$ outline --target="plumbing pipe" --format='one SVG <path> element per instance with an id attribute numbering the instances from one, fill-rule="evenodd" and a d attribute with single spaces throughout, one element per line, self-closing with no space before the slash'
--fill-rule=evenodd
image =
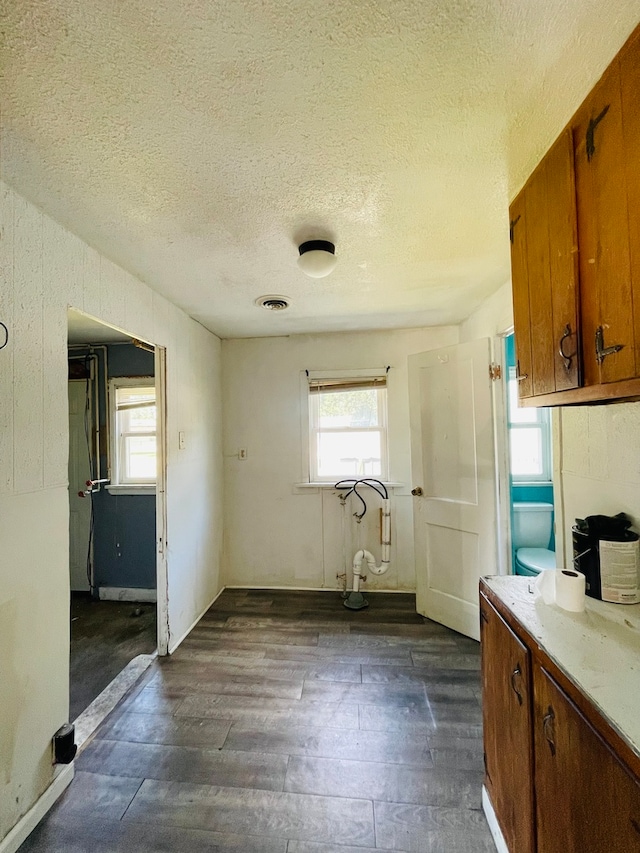
<path id="1" fill-rule="evenodd" d="M 379 575 L 386 573 L 390 565 L 390 501 L 387 499 L 383 499 L 382 516 L 382 555 L 380 567 L 377 565 L 374 557 L 368 550 L 364 549 L 359 550 L 354 556 L 352 569 L 353 573 L 353 591 L 358 593 L 359 589 L 360 580 L 365 578 L 361 572 L 362 562 L 366 561 L 368 569 L 374 574 Z"/>

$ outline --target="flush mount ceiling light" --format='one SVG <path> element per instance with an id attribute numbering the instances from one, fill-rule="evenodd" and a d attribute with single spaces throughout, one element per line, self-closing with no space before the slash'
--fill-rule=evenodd
<path id="1" fill-rule="evenodd" d="M 329 241 L 321 240 L 313 240 L 302 243 L 299 247 L 298 267 L 308 276 L 314 278 L 321 278 L 330 274 L 335 268 L 337 261 L 335 254 L 335 245 Z"/>
<path id="2" fill-rule="evenodd" d="M 290 303 L 286 297 L 277 295 L 265 295 L 255 300 L 256 305 L 272 311 L 281 311 L 287 309 Z"/>

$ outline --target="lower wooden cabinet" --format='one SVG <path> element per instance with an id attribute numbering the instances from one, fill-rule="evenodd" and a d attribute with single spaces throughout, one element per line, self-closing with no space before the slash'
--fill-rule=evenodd
<path id="1" fill-rule="evenodd" d="M 543 667 L 535 666 L 534 671 L 534 728 L 537 852 L 542 853 L 582 853 L 586 851 L 615 853 L 640 850 L 640 786 L 562 689 Z"/>
<path id="2" fill-rule="evenodd" d="M 485 763 L 485 786 L 509 853 L 640 853 L 640 782 L 637 763 L 629 751 L 620 749 L 620 739 L 570 680 L 570 675 L 561 672 L 523 628 L 504 611 L 500 612 L 484 592 L 480 595 Z"/>
<path id="3" fill-rule="evenodd" d="M 534 853 L 533 821 L 533 764 L 531 730 L 531 656 L 529 650 L 516 636 L 486 599 L 481 599 L 481 625 L 485 780 L 495 811 L 499 814 L 502 831 L 510 850 L 520 853 Z"/>

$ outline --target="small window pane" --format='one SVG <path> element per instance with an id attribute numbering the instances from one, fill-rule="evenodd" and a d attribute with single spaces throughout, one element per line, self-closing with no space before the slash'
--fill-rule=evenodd
<path id="1" fill-rule="evenodd" d="M 156 436 L 128 436 L 125 440 L 125 467 L 127 480 L 134 482 L 154 479 L 156 475 Z"/>
<path id="2" fill-rule="evenodd" d="M 378 395 L 381 391 L 371 388 L 318 394 L 318 425 L 320 429 L 345 427 L 350 428 L 373 427 L 378 426 Z"/>
<path id="3" fill-rule="evenodd" d="M 511 423 L 535 423 L 539 420 L 538 409 L 527 407 L 520 407 L 518 400 L 518 383 L 514 378 L 508 382 L 509 400 L 509 419 Z"/>
<path id="4" fill-rule="evenodd" d="M 527 475 L 540 477 L 543 473 L 544 469 L 542 442 L 542 430 L 538 427 L 523 427 L 510 431 L 511 472 L 514 477 L 521 477 Z"/>
<path id="5" fill-rule="evenodd" d="M 361 432 L 360 431 L 346 432 L 318 433 L 317 438 L 317 451 L 318 473 L 319 477 L 364 477 L 371 476 L 378 477 L 382 475 L 381 433 L 375 431 Z"/>

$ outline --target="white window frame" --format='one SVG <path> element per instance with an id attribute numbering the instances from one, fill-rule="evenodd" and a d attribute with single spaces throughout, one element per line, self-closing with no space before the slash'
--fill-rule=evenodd
<path id="1" fill-rule="evenodd" d="M 507 407 L 508 445 L 509 465 L 512 482 L 518 485 L 552 483 L 552 456 L 551 451 L 552 441 L 550 412 L 548 408 L 540 407 L 527 407 L 527 411 L 536 413 L 536 420 L 522 423 L 511 421 L 510 390 L 510 383 L 516 379 L 516 366 L 510 366 L 508 372 L 507 397 Z M 538 429 L 540 433 L 542 452 L 542 473 L 538 475 L 530 474 L 514 474 L 512 467 L 510 437 L 511 432 L 520 429 Z"/>
<path id="2" fill-rule="evenodd" d="M 118 416 L 116 404 L 118 388 L 144 387 L 153 389 L 156 395 L 156 384 L 154 376 L 145 376 L 143 377 L 115 377 L 109 381 L 109 411 L 111 434 L 111 454 L 110 467 L 111 481 L 107 488 L 110 493 L 127 494 L 154 494 L 156 490 L 157 474 L 153 478 L 149 478 L 132 481 L 123 478 L 121 469 L 122 449 L 122 442 L 118 427 Z M 156 418 L 156 428 L 155 432 L 156 442 L 156 464 L 158 461 L 157 445 L 158 439 L 158 423 Z"/>
<path id="3" fill-rule="evenodd" d="M 303 410 L 306 416 L 306 430 L 302 429 L 306 447 L 307 463 L 304 479 L 310 483 L 333 484 L 343 475 L 320 476 L 317 471 L 317 433 L 350 432 L 349 428 L 342 427 L 319 429 L 317 425 L 317 414 L 314 418 L 314 405 L 317 405 L 317 395 L 310 393 L 310 381 L 353 380 L 385 379 L 385 387 L 378 390 L 385 392 L 378 397 L 378 426 L 353 428 L 354 432 L 370 431 L 380 433 L 381 447 L 381 474 L 374 478 L 389 483 L 388 397 L 388 377 L 386 369 L 370 369 L 330 371 L 305 371 L 301 377 L 303 389 Z M 372 477 L 375 475 L 363 475 Z"/>

